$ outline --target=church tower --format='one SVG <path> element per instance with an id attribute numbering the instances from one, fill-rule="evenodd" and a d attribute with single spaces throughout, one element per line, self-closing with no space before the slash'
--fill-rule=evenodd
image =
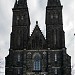
<path id="1" fill-rule="evenodd" d="M 62 15 L 62 7 L 60 1 L 61 0 L 48 0 L 48 3 L 46 9 L 46 31 L 47 29 L 46 33 L 47 43 L 47 47 L 51 48 L 52 49 L 60 49 L 65 47 L 65 40 L 64 36 L 65 38 L 63 28 Z"/>
<path id="2" fill-rule="evenodd" d="M 65 40 L 65 33 L 63 29 L 63 25 L 62 14 L 62 10 L 63 6 L 61 4 L 60 0 L 48 0 L 47 6 L 46 9 L 46 22 L 45 20 L 46 26 L 46 39 L 48 51 L 48 58 L 49 56 L 48 61 L 48 74 L 51 75 L 68 75 L 66 74 L 71 75 L 71 68 L 70 57 L 67 53 L 66 55 Z M 70 62 L 65 61 L 67 60 Z"/>
<path id="3" fill-rule="evenodd" d="M 25 52 L 23 51 L 26 50 L 28 45 L 28 42 L 30 34 L 30 20 L 28 8 L 27 4 L 27 0 L 16 0 L 15 3 L 13 10 L 12 8 L 13 12 L 13 16 L 12 29 L 10 41 L 10 45 L 9 54 L 6 58 L 6 67 L 5 74 L 8 75 L 24 75 L 23 72 L 23 70 L 25 66 L 24 67 L 24 63 L 26 60 L 26 58 L 24 62 L 24 55 L 23 53 Z"/>
<path id="4" fill-rule="evenodd" d="M 6 59 L 5 71 L 5 75 L 71 75 L 71 57 L 66 53 L 65 40 L 65 33 L 63 29 L 62 11 L 62 7 L 60 0 L 48 0 L 46 10 L 46 17 L 45 21 L 46 27 L 46 40 L 42 33 L 39 27 L 39 23 L 40 22 L 36 21 L 36 25 L 30 37 L 30 20 L 28 8 L 27 4 L 27 0 L 16 0 L 13 10 L 13 14 L 12 29 L 10 41 L 10 45 L 9 54 L 5 59 Z"/>
<path id="5" fill-rule="evenodd" d="M 27 1 L 25 0 L 17 0 L 19 1 L 16 0 L 15 7 L 14 5 L 13 12 L 13 20 L 12 29 L 11 38 L 11 42 L 10 49 L 23 49 L 27 47 L 27 42 L 29 38 L 30 32 L 30 21 L 28 9 L 27 5 Z"/>

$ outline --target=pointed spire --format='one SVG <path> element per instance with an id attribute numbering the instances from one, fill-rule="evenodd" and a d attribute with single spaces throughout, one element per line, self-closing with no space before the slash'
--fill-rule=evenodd
<path id="1" fill-rule="evenodd" d="M 19 6 L 25 8 L 23 7 L 27 7 L 27 0 L 18 0 L 18 4 Z"/>
<path id="2" fill-rule="evenodd" d="M 31 36 L 33 35 L 34 33 L 37 33 L 37 34 L 39 33 L 43 36 L 44 39 L 46 38 L 44 37 L 43 33 L 41 31 L 38 24 L 38 21 L 36 21 L 36 25 L 32 33 Z M 37 32 L 38 32 L 38 33 Z"/>
<path id="3" fill-rule="evenodd" d="M 60 0 L 48 0 L 47 6 L 61 6 Z"/>
<path id="4" fill-rule="evenodd" d="M 21 4 L 27 2 L 27 0 L 19 0 L 17 1 L 21 3 Z"/>
<path id="5" fill-rule="evenodd" d="M 18 3 L 18 1 L 16 0 L 15 3 L 14 8 L 16 8 Z"/>
<path id="6" fill-rule="evenodd" d="M 27 0 L 16 0 L 15 3 L 14 8 L 23 8 L 27 7 Z"/>

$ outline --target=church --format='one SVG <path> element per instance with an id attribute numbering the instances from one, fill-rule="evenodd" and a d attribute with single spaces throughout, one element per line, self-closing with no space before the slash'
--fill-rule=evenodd
<path id="1" fill-rule="evenodd" d="M 71 75 L 71 56 L 68 55 L 66 51 L 68 49 L 65 46 L 65 33 L 63 29 L 62 10 L 63 6 L 61 4 L 60 0 L 48 0 L 46 8 L 45 22 L 46 28 L 46 39 L 44 36 L 38 25 L 38 21 L 36 21 L 36 25 L 34 29 L 32 34 L 30 36 L 30 23 L 31 25 L 30 19 L 28 7 L 27 2 L 27 0 L 16 0 L 15 3 L 13 10 L 12 8 L 13 12 L 12 26 L 12 30 L 10 38 L 10 42 L 9 55 L 6 57 L 5 58 L 6 62 L 5 67 L 5 75 Z"/>

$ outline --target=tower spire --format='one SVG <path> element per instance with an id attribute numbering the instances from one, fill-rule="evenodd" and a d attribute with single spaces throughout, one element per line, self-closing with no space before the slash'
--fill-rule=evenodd
<path id="1" fill-rule="evenodd" d="M 48 0 L 47 6 L 60 6 L 61 5 L 60 0 Z"/>
<path id="2" fill-rule="evenodd" d="M 48 0 L 48 3 L 46 9 L 46 29 L 47 31 L 46 32 L 47 44 L 48 42 L 47 47 L 49 48 L 54 49 L 58 48 L 56 49 L 60 48 L 58 49 L 65 47 L 65 43 L 64 34 L 63 28 L 62 24 L 63 26 L 62 17 L 62 6 L 60 2 L 60 0 Z M 62 42 L 61 40 L 62 38 Z M 60 38 L 60 39 L 59 40 L 59 38 Z"/>
<path id="3" fill-rule="evenodd" d="M 16 8 L 18 4 L 18 1 L 16 0 L 15 3 L 14 8 Z"/>
<path id="4" fill-rule="evenodd" d="M 13 49 L 22 49 L 27 48 L 27 42 L 29 38 L 30 32 L 30 20 L 28 8 L 27 4 L 27 0 L 15 0 L 15 5 L 13 9 L 13 22 L 12 27 L 13 25 L 12 29 L 11 38 L 11 43 L 10 48 Z M 17 33 L 16 31 L 17 29 Z M 14 38 L 13 39 L 13 37 L 14 37 Z M 15 41 L 16 40 L 18 41 Z"/>
<path id="5" fill-rule="evenodd" d="M 16 0 L 15 3 L 14 9 L 15 8 L 26 8 L 27 6 L 27 0 Z"/>
<path id="6" fill-rule="evenodd" d="M 22 7 L 27 7 L 27 0 L 18 0 L 18 5 Z"/>

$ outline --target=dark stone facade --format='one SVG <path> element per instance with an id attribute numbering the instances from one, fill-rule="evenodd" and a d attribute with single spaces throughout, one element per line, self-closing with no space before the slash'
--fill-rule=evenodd
<path id="1" fill-rule="evenodd" d="M 29 13 L 28 9 L 27 2 L 26 0 L 19 0 L 17 3 L 17 0 L 16 1 L 13 10 L 13 20 L 11 36 L 10 45 L 9 54 L 6 58 L 5 75 L 71 75 L 71 57 L 66 53 L 65 40 L 65 33 L 63 29 L 62 14 L 62 7 L 60 1 L 61 0 L 48 0 L 48 3 L 46 9 L 46 18 L 45 22 L 46 26 L 46 40 L 44 37 L 38 25 L 38 21 L 36 21 L 36 26 L 31 36 L 30 35 L 30 20 Z"/>

